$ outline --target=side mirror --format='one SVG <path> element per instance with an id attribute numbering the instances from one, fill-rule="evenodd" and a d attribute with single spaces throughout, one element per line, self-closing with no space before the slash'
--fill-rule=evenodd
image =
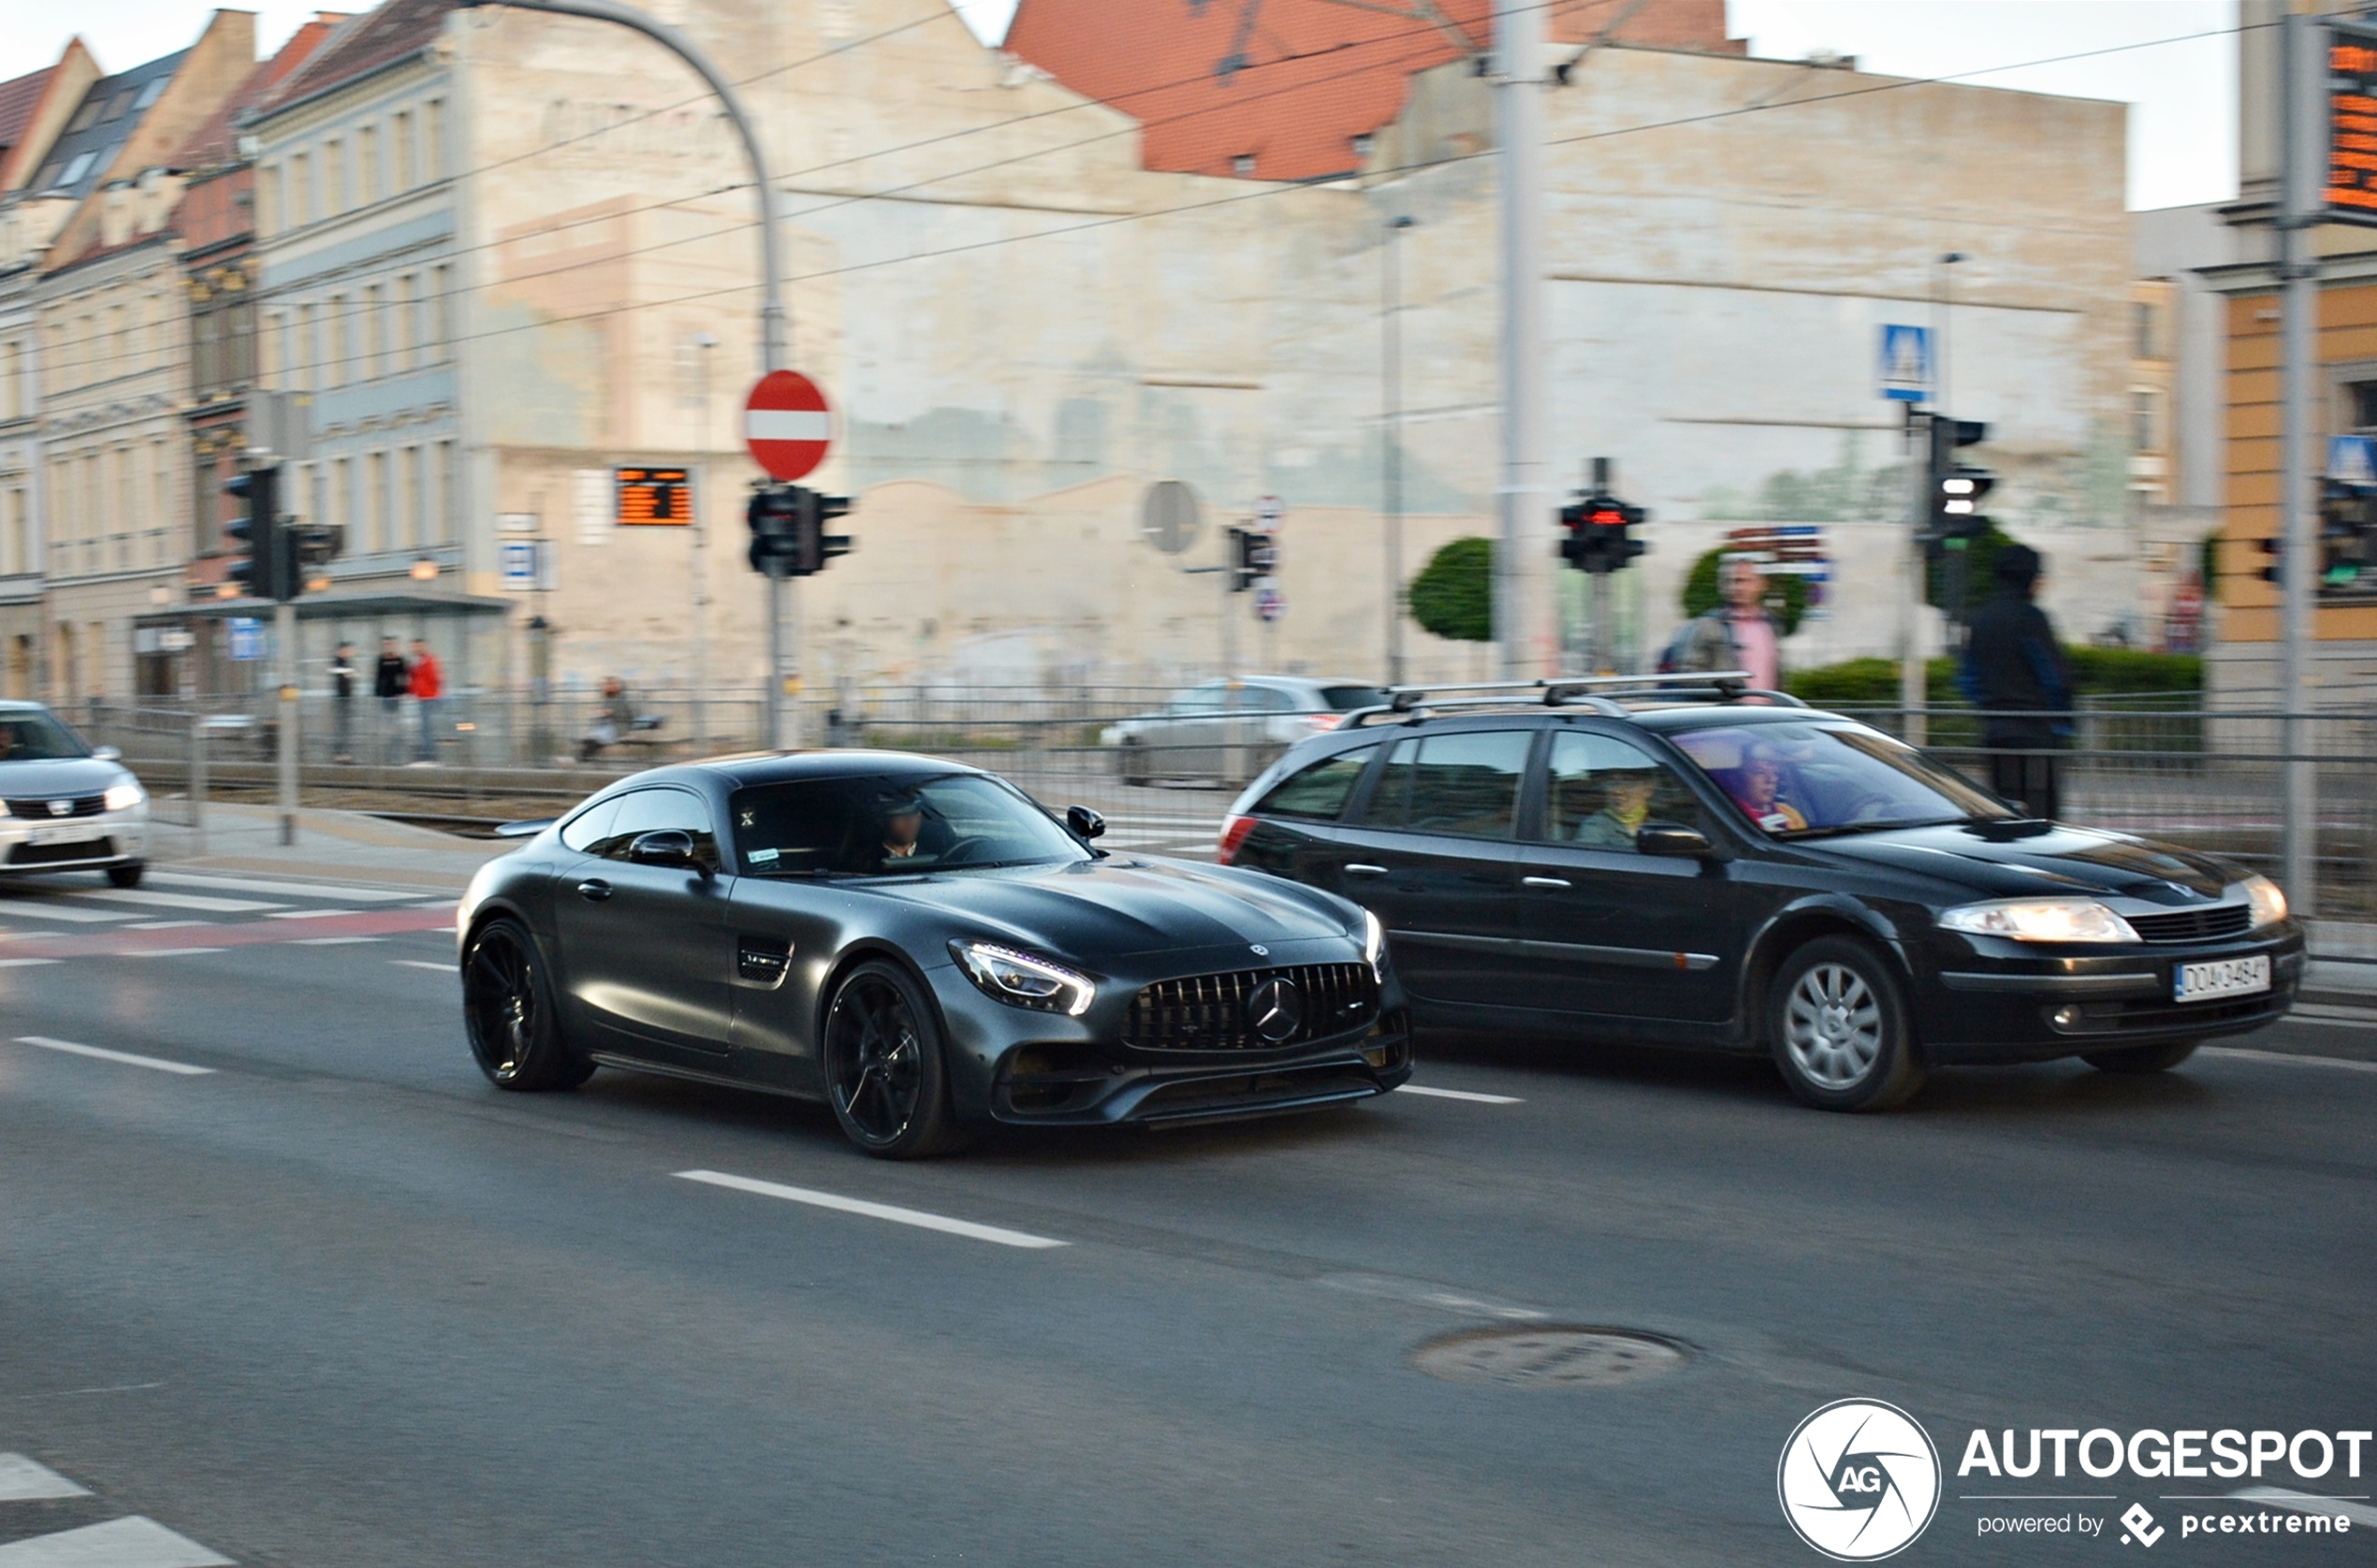
<path id="1" fill-rule="evenodd" d="M 94 749 L 92 755 L 95 760 L 106 762 L 119 762 L 123 754 L 119 748 L 111 745 L 103 745 Z"/>
<path id="2" fill-rule="evenodd" d="M 697 858 L 693 835 L 681 830 L 655 830 L 636 836 L 630 845 L 627 858 L 634 864 L 683 868 L 707 876 L 709 868 Z"/>
<path id="3" fill-rule="evenodd" d="M 1672 822 L 1653 821 L 1645 823 L 1636 834 L 1637 850 L 1645 855 L 1676 858 L 1704 858 L 1713 854 L 1713 846 L 1706 835 L 1696 829 Z"/>
<path id="4" fill-rule="evenodd" d="M 1103 835 L 1106 830 L 1106 821 L 1101 813 L 1084 806 L 1074 805 L 1067 807 L 1065 815 L 1066 824 L 1072 833 L 1086 840 L 1094 839 Z"/>

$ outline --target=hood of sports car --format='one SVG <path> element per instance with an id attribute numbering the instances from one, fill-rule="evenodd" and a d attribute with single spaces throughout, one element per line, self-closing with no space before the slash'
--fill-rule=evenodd
<path id="1" fill-rule="evenodd" d="M 1150 858 L 1115 857 L 1088 863 L 981 872 L 955 872 L 871 883 L 868 891 L 954 916 L 951 936 L 982 936 L 1089 964 L 1156 951 L 1340 937 L 1359 929 L 1359 914 L 1325 893 L 1251 873 Z"/>

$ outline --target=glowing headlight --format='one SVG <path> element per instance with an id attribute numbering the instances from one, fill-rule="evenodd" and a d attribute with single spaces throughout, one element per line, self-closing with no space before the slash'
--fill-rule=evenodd
<path id="1" fill-rule="evenodd" d="M 2041 943 L 2134 943 L 2141 940 L 2124 918 L 2098 902 L 2082 899 L 2003 900 L 1951 908 L 1939 917 L 1938 925 L 1947 930 Z"/>
<path id="2" fill-rule="evenodd" d="M 2247 878 L 2243 885 L 2252 912 L 2253 929 L 2258 930 L 2282 922 L 2288 917 L 2289 907 L 2284 893 L 2267 877 L 2255 875 Z"/>
<path id="3" fill-rule="evenodd" d="M 990 943 L 951 941 L 951 951 L 976 985 L 994 998 L 1020 1008 L 1081 1016 L 1095 1000 L 1095 985 L 1086 977 L 1032 955 Z"/>
<path id="4" fill-rule="evenodd" d="M 146 796 L 140 786 L 133 782 L 125 782 L 109 788 L 104 793 L 104 808 L 109 811 L 126 810 L 142 803 Z"/>
<path id="5" fill-rule="evenodd" d="M 5 818 L 10 815 L 5 800 L 0 800 L 0 818 Z"/>
<path id="6" fill-rule="evenodd" d="M 1386 951 L 1386 930 L 1378 916 L 1364 909 L 1363 955 L 1378 980 L 1383 980 Z"/>

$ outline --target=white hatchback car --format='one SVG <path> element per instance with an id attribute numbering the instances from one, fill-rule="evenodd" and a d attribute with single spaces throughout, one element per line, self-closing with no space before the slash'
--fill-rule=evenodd
<path id="1" fill-rule="evenodd" d="M 111 748 L 92 748 L 71 727 L 36 703 L 0 701 L 0 874 L 97 868 L 117 887 L 131 888 L 141 880 L 148 849 L 148 804 L 145 791 Z"/>
<path id="2" fill-rule="evenodd" d="M 1101 741 L 1117 748 L 1119 773 L 1126 783 L 1140 784 L 1164 778 L 1250 777 L 1299 739 L 1334 728 L 1350 712 L 1385 704 L 1386 696 L 1378 687 L 1356 679 L 1281 675 L 1247 675 L 1233 680 L 1216 678 L 1176 694 L 1160 712 L 1124 719 L 1103 731 Z"/>

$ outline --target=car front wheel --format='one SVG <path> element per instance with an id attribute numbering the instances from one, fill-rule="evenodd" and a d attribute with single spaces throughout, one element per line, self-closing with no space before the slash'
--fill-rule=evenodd
<path id="1" fill-rule="evenodd" d="M 2083 1053 L 2082 1060 L 2102 1072 L 2123 1075 L 2144 1075 L 2165 1071 L 2178 1067 L 2193 1055 L 2200 1042 L 2194 1040 L 2183 1040 Z"/>
<path id="2" fill-rule="evenodd" d="M 131 889 L 139 886 L 145 872 L 145 863 L 140 861 L 130 861 L 110 865 L 106 868 L 106 875 L 110 885 L 120 889 Z"/>
<path id="3" fill-rule="evenodd" d="M 474 1056 L 488 1079 L 502 1089 L 523 1091 L 575 1088 L 591 1075 L 595 1064 L 571 1051 L 561 1036 L 541 957 L 528 930 L 513 920 L 496 918 L 473 936 L 461 965 L 466 1029 Z"/>
<path id="4" fill-rule="evenodd" d="M 1920 1088 L 1925 1075 L 1914 1047 L 1902 987 L 1885 957 L 1865 942 L 1845 936 L 1823 936 L 1797 948 L 1783 963 L 1769 993 L 1767 1026 L 1773 1057 L 1789 1088 L 1804 1102 L 1822 1109 L 1849 1111 L 1881 1110 L 1902 1103 Z"/>
<path id="5" fill-rule="evenodd" d="M 934 1012 L 914 979 L 895 964 L 874 960 L 853 968 L 836 989 L 824 1021 L 823 1064 L 834 1113 L 848 1138 L 867 1154 L 884 1158 L 913 1158 L 946 1152 L 960 1141 L 950 1101 L 945 1063 Z"/>

